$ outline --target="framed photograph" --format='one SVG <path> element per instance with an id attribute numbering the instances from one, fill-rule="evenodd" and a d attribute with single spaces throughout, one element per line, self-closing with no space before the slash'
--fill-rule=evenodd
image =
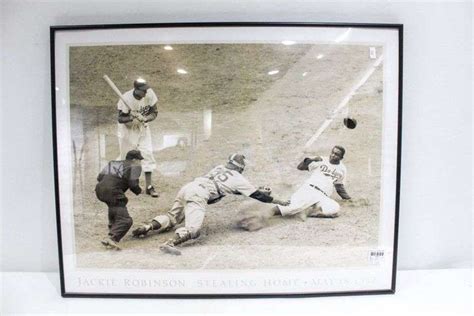
<path id="1" fill-rule="evenodd" d="M 51 26 L 52 109 L 57 219 L 62 296 L 69 297 L 222 297 L 347 295 L 393 293 L 395 289 L 399 200 L 402 102 L 402 25 L 383 24 L 267 23 L 175 23 L 165 24 Z"/>

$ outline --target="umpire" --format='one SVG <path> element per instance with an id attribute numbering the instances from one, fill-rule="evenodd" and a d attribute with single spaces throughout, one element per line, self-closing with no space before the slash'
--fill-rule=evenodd
<path id="1" fill-rule="evenodd" d="M 108 226 L 109 230 L 108 237 L 101 241 L 103 245 L 110 249 L 122 250 L 118 243 L 128 231 L 132 225 L 133 221 L 129 214 L 126 206 L 128 202 L 125 192 L 129 189 L 138 196 L 143 191 L 139 185 L 139 179 L 142 169 L 140 161 L 144 159 L 139 150 L 130 150 L 126 155 L 126 160 L 110 161 L 104 168 L 97 177 L 98 183 L 95 189 L 96 195 L 99 200 L 107 204 L 108 208 L 108 218 L 109 222 Z"/>

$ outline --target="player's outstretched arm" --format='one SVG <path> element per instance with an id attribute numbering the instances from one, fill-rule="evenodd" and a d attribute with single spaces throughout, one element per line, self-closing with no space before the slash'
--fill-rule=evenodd
<path id="1" fill-rule="evenodd" d="M 305 170 L 308 171 L 309 169 L 309 165 L 313 162 L 321 161 L 322 159 L 321 157 L 317 156 L 318 157 L 310 158 L 306 158 L 301 162 L 300 163 L 297 167 L 298 170 L 305 171 Z"/>
<path id="2" fill-rule="evenodd" d="M 343 184 L 336 184 L 334 185 L 337 192 L 342 199 L 347 200 L 351 199 L 351 198 L 346 191 L 346 190 Z"/>
<path id="3" fill-rule="evenodd" d="M 264 203 L 272 203 L 274 199 L 273 197 L 266 192 L 261 190 L 256 190 L 256 191 L 252 193 L 249 197 L 257 200 Z"/>
<path id="4" fill-rule="evenodd" d="M 250 195 L 250 197 L 260 201 L 260 202 L 267 203 L 271 203 L 278 204 L 284 206 L 289 205 L 290 201 L 271 196 L 271 190 L 267 187 L 261 187 Z"/>
<path id="5" fill-rule="evenodd" d="M 277 204 L 283 206 L 287 206 L 289 205 L 291 201 L 290 200 L 286 200 L 277 198 L 274 198 L 272 202 L 273 204 Z"/>

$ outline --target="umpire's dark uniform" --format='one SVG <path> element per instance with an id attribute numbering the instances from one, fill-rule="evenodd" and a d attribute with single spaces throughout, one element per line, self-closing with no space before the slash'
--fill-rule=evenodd
<path id="1" fill-rule="evenodd" d="M 129 214 L 126 206 L 128 202 L 125 192 L 129 189 L 137 195 L 143 192 L 139 185 L 139 179 L 141 172 L 141 165 L 133 160 L 142 160 L 143 158 L 139 150 L 130 150 L 126 156 L 126 160 L 116 161 L 110 161 L 104 168 L 97 177 L 98 183 L 95 189 L 98 199 L 108 205 L 109 233 L 110 238 L 115 242 L 119 242 L 128 231 L 132 225 L 133 221 Z"/>

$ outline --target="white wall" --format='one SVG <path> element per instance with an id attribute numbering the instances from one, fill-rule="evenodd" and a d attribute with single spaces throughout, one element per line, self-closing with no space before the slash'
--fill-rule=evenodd
<path id="1" fill-rule="evenodd" d="M 392 3 L 387 1 L 371 2 L 324 2 L 279 0 L 275 1 L 142 1 L 2 1 L 1 8 L 1 111 L 0 148 L 2 152 L 0 164 L 1 238 L 2 271 L 53 271 L 58 269 L 52 159 L 49 42 L 49 25 L 213 21 L 270 21 L 403 23 L 405 27 L 402 180 L 399 249 L 399 269 L 470 267 L 472 249 L 472 6 L 469 1 L 452 4 L 445 2 Z"/>

